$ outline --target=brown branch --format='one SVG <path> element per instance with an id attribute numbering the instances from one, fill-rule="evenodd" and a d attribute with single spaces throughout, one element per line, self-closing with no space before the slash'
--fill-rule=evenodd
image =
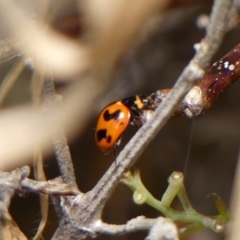
<path id="1" fill-rule="evenodd" d="M 193 87 L 186 95 L 183 100 L 179 103 L 174 113 L 176 115 L 183 115 L 187 117 L 195 117 L 199 115 L 213 104 L 223 92 L 227 90 L 240 76 L 240 44 L 237 45 L 223 57 L 212 65 L 206 72 L 204 76 L 200 82 Z M 154 102 L 155 109 L 164 101 L 171 89 L 162 89 L 164 90 L 159 90 L 152 94 L 151 93 L 151 97 Z M 152 110 L 145 110 L 141 124 L 145 123 L 149 118 L 151 118 L 154 111 Z"/>
<path id="2" fill-rule="evenodd" d="M 199 83 L 197 86 L 201 89 L 202 93 L 203 109 L 205 109 L 209 108 L 212 104 L 220 95 L 223 92 L 233 83 L 239 78 L 240 74 L 240 44 L 239 44 L 234 48 L 222 58 L 218 61 L 213 64 L 207 71 L 204 77 Z"/>

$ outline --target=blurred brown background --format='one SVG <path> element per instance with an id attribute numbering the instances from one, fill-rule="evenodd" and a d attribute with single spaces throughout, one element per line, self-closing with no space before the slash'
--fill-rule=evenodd
<path id="1" fill-rule="evenodd" d="M 196 210 L 207 215 L 213 215 L 217 213 L 212 199 L 205 197 L 214 192 L 220 195 L 229 207 L 234 174 L 239 152 L 240 122 L 240 83 L 236 81 L 206 113 L 193 120 L 178 118 L 172 119 L 168 123 L 144 152 L 134 167 L 140 169 L 143 183 L 156 198 L 160 199 L 167 186 L 167 178 L 174 171 L 185 171 L 185 184 L 191 202 Z M 83 134 L 70 143 L 73 160 L 79 188 L 84 192 L 88 191 L 94 186 L 114 160 L 113 151 L 106 156 L 97 148 L 94 139 L 94 129 L 98 114 L 103 106 L 111 102 L 129 96 L 137 94 L 149 94 L 159 89 L 172 87 L 177 78 L 194 54 L 193 45 L 201 40 L 205 33 L 205 29 L 199 29 L 196 24 L 197 18 L 202 14 L 209 14 L 212 6 L 212 1 L 195 0 L 181 6 L 176 7 L 168 11 L 160 23 L 155 22 L 157 28 L 153 34 L 149 34 L 141 45 L 138 41 L 131 46 L 123 59 L 119 60 L 117 68 L 113 74 L 111 84 L 107 91 L 90 110 L 92 117 Z M 124 184 L 119 184 L 103 213 L 103 220 L 109 223 L 123 224 L 128 220 L 140 215 L 153 218 L 159 215 L 157 211 L 146 205 L 138 206 L 132 202 L 132 193 Z M 12 202 L 11 211 L 15 220 L 23 231 L 29 238 L 33 236 L 38 225 L 40 214 L 37 195 L 30 195 L 25 198 L 16 196 Z M 31 69 L 26 69 L 6 99 L 4 107 L 9 107 L 30 100 L 30 87 L 29 82 L 31 74 Z M 214 60 L 222 57 L 240 41 L 239 28 L 228 32 Z M 70 9 L 58 18 L 53 25 L 60 30 L 74 35 L 76 28 L 71 29 L 74 19 L 75 12 Z M 205 239 L 217 240 L 224 239 L 223 235 L 206 230 L 187 237 L 192 240 Z M 54 156 L 49 156 L 44 163 L 48 179 L 58 176 L 58 171 Z M 57 221 L 54 211 L 51 206 L 50 214 L 46 230 L 43 238 L 49 240 L 57 226 Z M 118 237 L 102 235 L 96 239 L 113 239 L 124 240 L 145 238 L 147 232 L 142 232 Z M 1 79 L 6 75 L 15 60 L 0 64 L 0 73 Z M 124 135 L 120 149 L 126 144 L 136 131 L 135 127 L 130 127 Z M 59 91 L 68 85 L 60 84 L 56 86 Z M 79 23 L 78 31 L 81 31 L 81 24 Z M 189 158 L 187 166 L 185 161 Z M 145 34 L 147 29 L 142 29 Z M 141 34 L 139 38 L 141 42 Z"/>

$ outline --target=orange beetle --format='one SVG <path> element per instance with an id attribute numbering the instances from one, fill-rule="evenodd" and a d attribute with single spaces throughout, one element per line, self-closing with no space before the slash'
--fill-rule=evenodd
<path id="1" fill-rule="evenodd" d="M 121 137 L 123 133 L 130 123 L 137 125 L 141 125 L 141 115 L 144 109 L 152 109 L 152 99 L 148 97 L 140 95 L 130 97 L 126 98 L 120 101 L 114 102 L 105 107 L 101 112 L 98 118 L 95 134 L 95 139 L 98 147 L 104 152 L 110 151 L 113 147 L 116 148 L 120 143 Z"/>

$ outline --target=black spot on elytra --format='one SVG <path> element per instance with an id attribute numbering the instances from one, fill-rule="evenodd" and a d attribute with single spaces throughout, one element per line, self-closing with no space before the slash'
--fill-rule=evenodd
<path id="1" fill-rule="evenodd" d="M 107 130 L 105 129 L 101 129 L 97 131 L 96 136 L 98 142 L 99 142 L 103 139 L 106 139 L 107 143 L 111 143 L 112 139 L 112 137 L 111 136 L 107 136 Z"/>
<path id="2" fill-rule="evenodd" d="M 98 142 L 100 142 L 102 139 L 107 138 L 107 130 L 105 129 L 101 129 L 97 131 L 96 136 Z"/>
<path id="3" fill-rule="evenodd" d="M 110 110 L 106 110 L 103 114 L 103 117 L 105 121 L 109 121 L 113 119 L 116 120 L 118 120 L 120 112 L 121 112 L 121 110 L 117 110 L 114 112 L 110 114 L 109 111 Z"/>

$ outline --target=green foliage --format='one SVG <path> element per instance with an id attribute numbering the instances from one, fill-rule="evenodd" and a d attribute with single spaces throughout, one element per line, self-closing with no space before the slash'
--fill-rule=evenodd
<path id="1" fill-rule="evenodd" d="M 211 194 L 214 199 L 216 207 L 218 211 L 218 215 L 212 216 L 206 216 L 199 213 L 193 208 L 189 200 L 184 186 L 183 179 L 183 174 L 180 172 L 173 172 L 168 180 L 169 184 L 168 187 L 162 197 L 161 201 L 153 197 L 150 192 L 146 189 L 141 180 L 139 171 L 135 171 L 133 175 L 129 172 L 125 174 L 125 178 L 121 181 L 124 183 L 133 191 L 133 199 L 136 204 L 141 204 L 146 203 L 160 212 L 166 217 L 177 223 L 184 223 L 184 227 L 181 226 L 179 229 L 180 234 L 185 235 L 197 231 L 201 229 L 208 228 L 218 233 L 223 232 L 226 224 L 229 218 L 228 211 L 224 203 L 220 197 L 216 194 Z M 177 197 L 181 204 L 183 209 L 182 211 L 174 210 L 176 209 L 171 208 L 171 204 L 176 197 Z"/>

